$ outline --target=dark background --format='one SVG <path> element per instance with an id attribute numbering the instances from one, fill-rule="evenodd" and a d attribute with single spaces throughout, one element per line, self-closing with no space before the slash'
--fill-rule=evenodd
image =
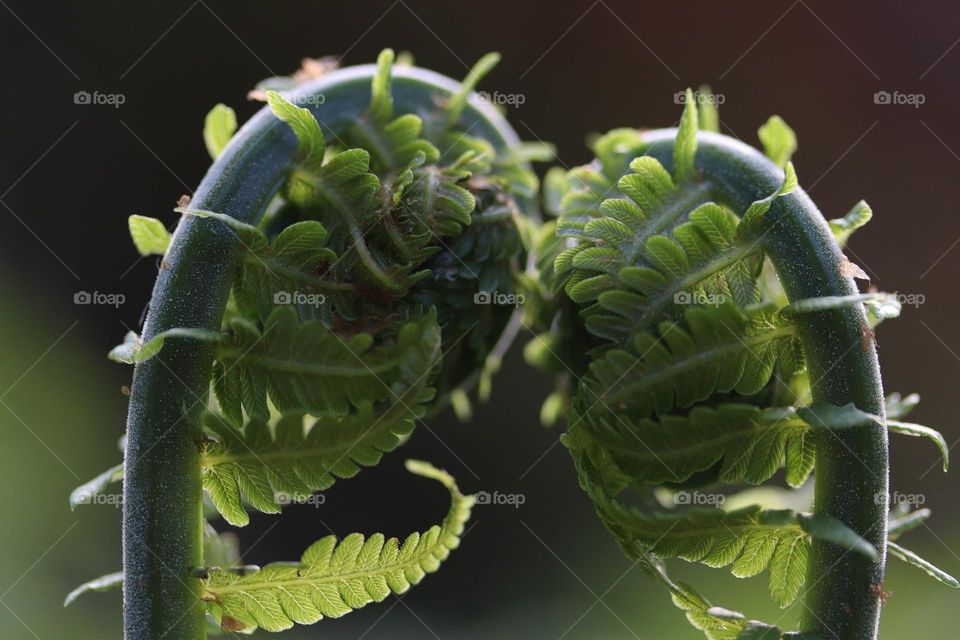
<path id="1" fill-rule="evenodd" d="M 799 133 L 796 171 L 827 217 L 841 216 L 861 197 L 874 206 L 874 222 L 854 237 L 849 253 L 881 289 L 924 296 L 924 302 L 881 328 L 878 337 L 886 387 L 925 396 L 913 418 L 941 429 L 952 445 L 960 435 L 956 409 L 960 340 L 952 329 L 957 310 L 954 275 L 960 263 L 957 176 L 960 169 L 960 46 L 960 8 L 953 2 L 618 2 L 614 0 L 550 2 L 265 2 L 204 0 L 160 3 L 0 1 L 0 74 L 6 87 L 0 141 L 0 244 L 5 265 L 0 275 L 0 605 L 2 638 L 119 638 L 119 595 L 97 595 L 61 611 L 60 599 L 74 584 L 119 567 L 119 510 L 100 505 L 70 513 L 68 490 L 121 459 L 113 443 L 123 433 L 129 369 L 106 361 L 104 354 L 139 322 L 157 270 L 155 259 L 138 260 L 125 226 L 128 214 L 139 213 L 174 223 L 176 198 L 193 190 L 209 164 L 200 133 L 204 115 L 216 102 L 226 102 L 245 120 L 260 106 L 244 98 L 257 79 L 293 71 L 304 56 L 344 55 L 344 64 L 370 63 L 385 46 L 414 52 L 418 64 L 458 78 L 486 51 L 500 50 L 504 60 L 481 86 L 488 91 L 523 94 L 525 102 L 507 113 L 522 138 L 556 142 L 564 167 L 589 161 L 585 135 L 618 126 L 665 126 L 679 119 L 675 92 L 707 81 L 722 98 L 723 131 L 755 145 L 757 127 L 777 112 Z M 523 507 L 478 507 L 461 551 L 408 596 L 305 631 L 299 637 L 376 638 L 697 638 L 658 587 L 629 565 L 593 515 L 554 431 L 538 427 L 539 404 L 550 386 L 524 367 L 516 349 L 496 382 L 494 398 L 465 426 L 445 412 L 417 430 L 411 442 L 376 468 L 333 488 L 321 508 L 297 507 L 281 519 L 260 516 L 240 534 L 249 562 L 296 558 L 306 545 L 329 532 L 378 531 L 399 536 L 438 520 L 445 509 L 442 492 L 408 478 L 401 468 L 405 457 L 423 457 L 454 472 L 465 490 L 524 494 Z M 960 528 L 950 476 L 943 476 L 929 443 L 900 437 L 893 442 L 893 489 L 922 496 L 936 516 L 907 542 L 950 572 L 960 573 Z M 956 593 L 893 561 L 882 637 L 901 638 L 921 619 L 926 638 L 953 638 L 960 619 Z M 764 577 L 746 581 L 678 563 L 674 570 L 723 605 L 787 626 L 795 625 L 798 611 L 777 612 L 764 594 Z M 121 308 L 73 305 L 79 290 L 124 294 Z M 122 107 L 74 104 L 76 91 L 123 94 Z M 877 90 L 924 96 L 921 106 L 874 104 Z"/>

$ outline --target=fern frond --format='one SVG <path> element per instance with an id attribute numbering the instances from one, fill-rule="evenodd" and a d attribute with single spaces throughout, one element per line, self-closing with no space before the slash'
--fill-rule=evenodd
<path id="1" fill-rule="evenodd" d="M 407 467 L 412 473 L 440 481 L 451 493 L 451 507 L 442 524 L 422 533 L 411 534 L 402 543 L 396 538 L 385 539 L 380 533 L 365 538 L 362 534 L 352 534 L 340 541 L 333 535 L 322 539 L 306 549 L 298 564 L 276 563 L 245 575 L 217 570 L 211 570 L 202 583 L 202 598 L 209 612 L 225 630 L 249 632 L 258 627 L 268 631 L 282 631 L 296 624 L 312 624 L 326 617 L 337 618 L 372 602 L 380 602 L 392 593 L 401 594 L 422 580 L 426 573 L 434 572 L 459 543 L 474 500 L 472 496 L 462 496 L 451 476 L 423 462 L 408 461 Z"/>
<path id="2" fill-rule="evenodd" d="M 261 327 L 241 318 L 232 320 L 230 337 L 215 347 L 214 390 L 222 411 L 235 424 L 241 424 L 241 408 L 251 417 L 265 421 L 270 417 L 267 398 L 282 412 L 305 412 L 314 415 L 346 415 L 353 406 L 392 399 L 395 384 L 411 385 L 427 375 L 437 365 L 440 355 L 440 331 L 434 309 L 401 326 L 392 341 L 381 340 L 376 344 L 373 336 L 363 333 L 344 339 L 318 321 L 299 323 L 296 312 L 290 306 L 280 306 L 272 312 Z"/>
<path id="3" fill-rule="evenodd" d="M 164 255 L 170 242 L 170 235 L 161 221 L 154 218 L 137 215 L 131 215 L 128 220 L 129 231 L 137 251 L 141 256 L 158 255 Z"/>
<path id="4" fill-rule="evenodd" d="M 200 457 L 203 484 L 217 509 L 228 522 L 236 526 L 245 526 L 249 520 L 243 502 L 264 513 L 278 513 L 286 503 L 304 501 L 315 491 L 322 491 L 332 486 L 337 478 L 351 478 L 363 467 L 376 466 L 384 453 L 395 450 L 413 430 L 416 421 L 426 410 L 425 403 L 433 398 L 433 391 L 421 382 L 410 389 L 379 414 L 369 403 L 364 403 L 353 413 L 344 417 L 324 416 L 307 425 L 300 414 L 286 414 L 272 426 L 257 420 L 250 420 L 241 432 L 215 414 L 208 413 L 204 420 L 205 427 L 215 439 L 204 442 Z"/>
<path id="5" fill-rule="evenodd" d="M 940 582 L 954 588 L 960 588 L 960 581 L 941 569 L 940 569 L 914 552 L 907 549 L 894 542 L 888 540 L 888 553 L 897 558 L 922 570 Z"/>
<path id="6" fill-rule="evenodd" d="M 589 364 L 589 375 L 583 380 L 588 396 L 599 399 L 604 405 L 644 418 L 651 413 L 663 414 L 675 407 L 687 407 L 716 393 L 734 392 L 747 396 L 759 392 L 769 381 L 778 362 L 796 370 L 799 350 L 794 327 L 769 308 L 761 307 L 742 310 L 729 301 L 714 307 L 695 307 L 686 311 L 681 322 L 662 322 L 656 332 L 646 332 L 635 335 L 629 347 L 609 349 Z"/>
<path id="7" fill-rule="evenodd" d="M 236 131 L 237 127 L 236 115 L 233 109 L 221 103 L 214 106 L 206 115 L 204 120 L 203 137 L 206 148 L 211 158 L 216 160 Z"/>
<path id="8" fill-rule="evenodd" d="M 813 469 L 814 448 L 809 426 L 797 416 L 793 407 L 762 409 L 752 405 L 727 403 L 714 407 L 695 407 L 687 415 L 665 415 L 656 420 L 649 419 L 633 420 L 627 416 L 611 417 L 608 412 L 591 410 L 581 413 L 572 408 L 571 422 L 582 426 L 609 455 L 620 470 L 634 482 L 655 484 L 684 482 L 696 473 L 710 469 L 719 463 L 716 473 L 719 482 L 759 484 L 769 479 L 782 467 L 786 466 L 786 481 L 796 488 L 804 483 Z"/>
<path id="9" fill-rule="evenodd" d="M 707 192 L 695 183 L 680 188 L 657 160 L 642 156 L 629 163 L 632 172 L 619 179 L 618 188 L 625 196 L 606 199 L 594 210 L 581 211 L 571 208 L 567 196 L 562 200 L 558 236 L 572 238 L 573 244 L 556 257 L 554 268 L 568 296 L 577 303 L 598 302 L 584 311 L 588 329 L 598 337 L 622 342 L 630 329 L 647 328 L 679 307 L 674 303 L 688 304 L 705 299 L 730 297 L 742 306 L 759 302 L 758 278 L 762 264 L 762 251 L 753 241 L 738 235 L 739 218 L 727 209 L 709 201 Z"/>
<path id="10" fill-rule="evenodd" d="M 795 132 L 780 116 L 774 115 L 769 118 L 767 122 L 758 129 L 758 136 L 764 148 L 765 155 L 780 167 L 784 167 L 790 160 L 797 147 L 797 140 Z"/>
<path id="11" fill-rule="evenodd" d="M 391 89 L 392 69 L 394 62 L 394 51 L 385 48 L 380 54 L 377 62 L 378 68 L 372 84 L 371 102 L 365 115 L 355 119 L 347 129 L 343 137 L 348 144 L 366 149 L 371 153 L 371 168 L 378 174 L 384 176 L 391 172 L 395 172 L 410 164 L 418 155 L 422 155 L 426 163 L 436 163 L 440 154 L 436 147 L 421 136 L 423 124 L 421 118 L 414 114 L 404 114 L 394 119 L 393 101 Z"/>
<path id="12" fill-rule="evenodd" d="M 64 607 L 69 606 L 78 598 L 84 594 L 92 592 L 102 592 L 121 588 L 123 584 L 123 572 L 117 572 L 104 575 L 80 585 L 71 591 L 66 597 L 63 604 Z"/>
<path id="13" fill-rule="evenodd" d="M 831 219 L 829 223 L 830 228 L 842 249 L 846 244 L 853 233 L 868 223 L 872 218 L 873 214 L 870 206 L 865 201 L 861 200 L 854 205 L 849 212 L 841 218 Z"/>
<path id="14" fill-rule="evenodd" d="M 123 479 L 124 469 L 122 462 L 101 473 L 91 480 L 74 489 L 71 493 L 69 499 L 70 506 L 72 511 L 79 506 L 95 502 L 97 497 L 106 491 L 111 484 L 119 482 Z"/>

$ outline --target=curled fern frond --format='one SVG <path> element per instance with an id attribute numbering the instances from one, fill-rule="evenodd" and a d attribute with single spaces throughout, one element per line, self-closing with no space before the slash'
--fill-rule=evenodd
<path id="1" fill-rule="evenodd" d="M 241 407 L 252 417 L 265 420 L 269 417 L 267 398 L 282 412 L 305 412 L 315 415 L 344 415 L 365 402 L 392 400 L 395 384 L 410 386 L 430 374 L 440 358 L 440 333 L 434 311 L 401 326 L 393 342 L 377 344 L 371 335 L 363 333 L 343 338 L 318 321 L 297 322 L 296 314 L 290 307 L 280 306 L 264 321 L 263 328 L 238 318 L 231 323 L 232 338 L 216 346 L 217 363 L 214 367 L 214 388 L 218 402 L 226 415 L 236 420 L 241 414 Z"/>
<path id="2" fill-rule="evenodd" d="M 570 418 L 605 450 L 620 469 L 635 482 L 656 484 L 685 482 L 697 473 L 716 467 L 714 475 L 718 481 L 731 484 L 742 482 L 757 484 L 767 481 L 783 466 L 786 470 L 786 481 L 793 487 L 801 486 L 812 471 L 814 462 L 814 446 L 810 427 L 798 416 L 792 407 L 762 409 L 754 405 L 726 403 L 713 407 L 697 406 L 684 416 L 665 415 L 657 420 L 645 419 L 637 420 L 600 411 L 573 411 Z"/>
<path id="3" fill-rule="evenodd" d="M 277 513 L 287 504 L 306 500 L 313 492 L 326 490 L 339 478 L 350 478 L 363 467 L 376 466 L 384 453 L 394 451 L 413 430 L 416 419 L 426 412 L 426 403 L 433 398 L 433 391 L 420 384 L 410 390 L 379 414 L 366 402 L 353 414 L 341 417 L 325 416 L 306 424 L 303 415 L 288 413 L 271 425 L 255 420 L 249 421 L 241 432 L 215 414 L 206 414 L 205 426 L 214 439 L 203 443 L 200 459 L 204 486 L 220 514 L 233 525 L 244 526 L 249 522 L 244 503 L 264 513 Z"/>
<path id="4" fill-rule="evenodd" d="M 718 393 L 735 392 L 746 397 L 760 392 L 770 380 L 779 362 L 789 376 L 799 367 L 799 348 L 795 341 L 795 328 L 767 308 L 740 309 L 733 304 L 724 302 L 716 307 L 694 307 L 685 312 L 682 323 L 662 321 L 656 331 L 635 334 L 629 349 L 614 348 L 601 352 L 590 365 L 589 374 L 582 385 L 588 397 L 595 396 L 604 405 L 642 417 L 654 412 L 664 414 L 676 406 L 687 407 Z"/>
<path id="5" fill-rule="evenodd" d="M 196 604 L 198 574 L 204 517 L 217 515 L 199 509 L 205 487 L 219 513 L 235 526 L 248 523 L 247 507 L 271 514 L 373 464 L 404 441 L 418 421 L 453 398 L 462 409 L 467 389 L 480 381 L 482 397 L 489 393 L 491 377 L 518 328 L 521 276 L 531 258 L 532 220 L 538 218 L 538 181 L 528 162 L 545 159 L 545 145 L 524 145 L 497 110 L 474 99 L 473 89 L 500 57 L 485 55 L 462 83 L 396 62 L 392 51 L 384 50 L 375 65 L 339 70 L 331 60 L 306 61 L 300 73 L 263 82 L 252 94 L 268 104 L 238 131 L 233 111 L 218 105 L 205 120 L 204 141 L 215 162 L 191 198 L 179 201 L 180 225 L 171 237 L 155 219 L 133 217 L 130 230 L 141 254 L 165 254 L 141 337 L 131 332 L 109 357 L 137 365 L 131 396 L 124 475 L 125 511 L 126 635 L 131 638 L 199 636 L 203 621 Z M 225 629 L 279 628 L 338 614 L 386 596 L 385 585 L 398 592 L 433 569 L 455 544 L 469 505 L 447 476 L 422 467 L 421 472 L 452 486 L 454 508 L 444 525 L 402 546 L 373 536 L 358 561 L 352 536 L 330 550 L 336 570 L 322 569 L 318 550 L 304 558 L 303 573 L 316 573 L 312 592 L 319 598 L 282 613 L 289 590 L 279 596 L 261 581 L 285 570 L 272 565 L 250 578 L 211 570 L 203 588 L 210 607 Z M 341 573 L 352 567 L 377 574 Z M 95 480 L 96 490 L 112 478 Z"/>
<path id="6" fill-rule="evenodd" d="M 817 582 L 805 598 L 832 627 L 813 617 L 805 618 L 804 631 L 852 639 L 880 613 L 870 586 L 881 576 L 885 552 L 886 430 L 930 438 L 944 450 L 938 432 L 904 422 L 897 402 L 886 419 L 873 344 L 873 327 L 900 310 L 890 295 L 857 292 L 851 278 L 862 274 L 840 251 L 850 234 L 871 218 L 865 203 L 828 225 L 800 188 L 791 158 L 798 144 L 792 128 L 775 116 L 758 131 L 766 156 L 722 135 L 697 131 L 716 127 L 715 110 L 701 118 L 694 94 L 688 90 L 678 129 L 650 131 L 615 130 L 597 139 L 593 163 L 567 171 L 552 170 L 545 182 L 547 210 L 556 216 L 538 236 L 538 281 L 527 288 L 535 304 L 525 318 L 537 336 L 524 353 L 527 360 L 558 378 L 557 400 L 568 407 L 569 429 L 562 439 L 573 456 L 581 483 L 602 519 L 629 557 L 642 562 L 664 585 L 694 625 L 711 638 L 795 637 L 736 613 L 710 607 L 705 599 L 667 578 L 660 560 L 675 557 L 732 568 L 742 578 L 770 568 L 771 595 L 782 606 L 798 598 L 806 575 L 841 570 L 858 576 L 856 591 L 834 592 Z M 818 488 L 815 514 L 760 509 L 677 509 L 666 512 L 628 507 L 624 493 L 639 493 L 642 506 L 667 493 L 700 487 L 723 498 L 740 485 L 780 480 L 797 489 L 813 473 L 815 461 L 828 461 L 816 474 L 817 483 L 847 484 L 852 474 L 871 495 L 853 496 Z M 866 561 L 845 557 L 853 549 Z"/>
<path id="7" fill-rule="evenodd" d="M 298 563 L 275 563 L 245 574 L 212 569 L 202 581 L 202 598 L 208 611 L 224 630 L 249 632 L 259 627 L 267 631 L 282 631 L 296 624 L 312 624 L 325 617 L 337 618 L 373 602 L 380 602 L 392 593 L 401 594 L 420 582 L 426 574 L 434 572 L 458 545 L 474 501 L 473 497 L 461 494 L 451 476 L 423 462 L 407 461 L 407 468 L 412 473 L 437 480 L 451 492 L 451 507 L 442 524 L 421 533 L 413 533 L 403 541 L 377 534 L 366 537 L 356 532 L 339 541 L 335 536 L 328 536 L 316 542 L 305 551 Z"/>

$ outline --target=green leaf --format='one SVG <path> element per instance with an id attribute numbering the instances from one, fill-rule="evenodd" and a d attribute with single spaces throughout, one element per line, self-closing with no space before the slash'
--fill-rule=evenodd
<path id="1" fill-rule="evenodd" d="M 706 85 L 701 85 L 698 89 L 697 93 L 700 103 L 698 106 L 698 129 L 701 131 L 716 132 L 720 132 L 720 123 L 717 98 L 710 87 Z"/>
<path id="2" fill-rule="evenodd" d="M 834 544 L 846 550 L 858 553 L 872 561 L 876 562 L 879 556 L 875 547 L 851 529 L 835 518 L 826 513 L 816 513 L 809 515 L 803 514 L 798 517 L 799 524 L 803 530 L 809 533 L 814 537 Z"/>
<path id="3" fill-rule="evenodd" d="M 898 392 L 891 392 L 885 400 L 887 419 L 900 420 L 906 417 L 920 402 L 920 397 L 918 393 L 913 393 L 903 396 Z"/>
<path id="4" fill-rule="evenodd" d="M 232 568 L 240 565 L 239 539 L 235 533 L 228 531 L 218 533 L 209 523 L 204 522 L 204 539 L 203 558 L 205 567 L 218 567 L 226 569 Z"/>
<path id="5" fill-rule="evenodd" d="M 270 242 L 262 232 L 254 230 L 241 235 L 243 245 L 238 272 L 233 284 L 234 299 L 239 309 L 255 317 L 267 318 L 278 304 L 293 304 L 302 319 L 324 317 L 323 309 L 328 297 L 339 292 L 353 291 L 355 285 L 341 281 L 329 266 L 336 263 L 337 255 L 327 247 L 327 231 L 320 222 L 309 220 L 294 223 L 286 227 Z M 331 305 L 337 299 L 331 298 Z"/>
<path id="6" fill-rule="evenodd" d="M 400 327 L 393 338 L 377 340 L 365 332 L 343 338 L 317 320 L 299 322 L 296 311 L 291 306 L 278 306 L 260 326 L 241 318 L 231 321 L 231 335 L 215 347 L 214 391 L 223 412 L 232 423 L 240 424 L 241 408 L 251 417 L 265 422 L 269 417 L 267 398 L 282 412 L 305 412 L 314 415 L 347 415 L 352 407 L 358 407 L 364 403 L 392 400 L 398 395 L 393 386 L 398 384 L 411 385 L 428 374 L 439 361 L 441 337 L 435 310 L 431 309 L 421 317 Z"/>
<path id="7" fill-rule="evenodd" d="M 805 437 L 809 427 L 797 417 L 793 408 L 763 410 L 751 405 L 726 403 L 715 407 L 696 406 L 686 415 L 665 415 L 657 419 L 634 420 L 628 416 L 613 416 L 599 407 L 582 414 L 573 409 L 570 419 L 572 423 L 579 423 L 611 457 L 621 471 L 634 482 L 660 484 L 665 482 L 682 483 L 698 472 L 713 468 L 719 463 L 716 473 L 720 482 L 758 484 L 770 479 L 785 462 L 791 486 L 798 486 L 805 481 L 813 466 L 813 440 Z"/>
<path id="8" fill-rule="evenodd" d="M 140 348 L 140 342 L 139 337 L 136 332 L 128 331 L 125 335 L 123 342 L 111 349 L 107 356 L 109 360 L 124 364 L 134 364 Z"/>
<path id="9" fill-rule="evenodd" d="M 867 224 L 872 218 L 872 209 L 865 201 L 861 200 L 853 206 L 849 212 L 841 218 L 831 219 L 829 222 L 829 226 L 841 248 L 845 246 L 848 241 L 850 236 L 857 230 Z"/>
<path id="10" fill-rule="evenodd" d="M 796 339 L 794 327 L 766 309 L 756 308 L 745 313 L 729 301 L 714 307 L 692 307 L 685 312 L 683 322 L 662 322 L 656 331 L 635 334 L 628 349 L 609 349 L 591 362 L 583 385 L 587 400 L 601 399 L 605 406 L 631 411 L 640 418 L 652 413 L 665 414 L 675 407 L 687 407 L 717 392 L 724 393 L 733 390 L 743 395 L 751 395 L 761 390 L 771 378 L 779 358 Z"/>
<path id="11" fill-rule="evenodd" d="M 888 552 L 895 557 L 924 571 L 939 581 L 953 588 L 960 588 L 960 582 L 955 578 L 919 556 L 915 553 L 891 541 L 888 544 Z"/>
<path id="12" fill-rule="evenodd" d="M 77 598 L 86 593 L 93 592 L 104 592 L 122 587 L 123 583 L 123 572 L 117 572 L 115 573 L 107 574 L 87 582 L 77 587 L 66 596 L 63 605 L 65 607 L 73 603 Z"/>
<path id="13" fill-rule="evenodd" d="M 791 530 L 783 534 L 778 540 L 777 546 L 770 561 L 770 587 L 771 595 L 776 603 L 783 608 L 794 602 L 799 595 L 805 577 L 810 544 L 806 537 L 799 531 Z"/>
<path id="14" fill-rule="evenodd" d="M 123 478 L 124 468 L 122 463 L 105 471 L 89 481 L 79 486 L 71 492 L 69 500 L 71 510 L 75 510 L 77 506 L 94 503 L 96 496 L 102 494 L 112 484 L 121 481 Z"/>
<path id="15" fill-rule="evenodd" d="M 692 90 L 688 88 L 685 94 L 685 105 L 678 129 L 673 153 L 674 171 L 674 178 L 678 184 L 691 181 L 695 174 L 694 163 L 697 146 L 698 118 L 696 100 Z"/>
<path id="16" fill-rule="evenodd" d="M 277 563 L 268 565 L 257 571 L 243 575 L 214 569 L 202 583 L 202 598 L 208 611 L 225 629 L 249 631 L 259 627 L 267 631 L 282 631 L 296 624 L 312 624 L 326 617 L 336 618 L 374 602 L 380 602 L 392 593 L 401 594 L 422 580 L 425 574 L 434 572 L 458 545 L 474 501 L 474 497 L 462 495 L 450 475 L 423 462 L 407 461 L 407 468 L 411 473 L 439 481 L 451 492 L 451 507 L 442 524 L 422 533 L 413 533 L 403 541 L 378 534 L 366 537 L 355 532 L 338 542 L 335 536 L 329 536 L 316 542 L 305 551 L 299 563 Z"/>
<path id="17" fill-rule="evenodd" d="M 774 115 L 769 118 L 767 122 L 758 129 L 758 136 L 764 148 L 765 155 L 782 168 L 789 162 L 797 147 L 797 139 L 795 133 L 780 116 Z"/>
<path id="18" fill-rule="evenodd" d="M 777 198 L 790 194 L 797 188 L 798 182 L 795 170 L 791 162 L 787 162 L 784 168 L 784 181 L 778 190 L 765 198 L 753 202 L 744 214 L 738 227 L 737 233 L 739 237 L 746 238 L 753 237 L 757 234 L 764 216 Z"/>
<path id="19" fill-rule="evenodd" d="M 830 310 L 847 308 L 871 301 L 884 301 L 889 295 L 881 293 L 866 293 L 841 296 L 830 296 L 810 298 L 794 301 L 781 311 L 785 316 L 790 317 L 807 313 L 813 313 Z"/>
<path id="20" fill-rule="evenodd" d="M 895 512 L 889 517 L 887 533 L 889 540 L 895 540 L 901 535 L 921 525 L 924 521 L 928 519 L 932 513 L 930 509 L 925 508 L 916 510 L 903 514 Z"/>
<path id="21" fill-rule="evenodd" d="M 158 255 L 164 255 L 169 245 L 170 235 L 161 221 L 157 219 L 138 215 L 131 215 L 128 220 L 129 231 L 138 252 L 141 256 Z"/>
<path id="22" fill-rule="evenodd" d="M 377 465 L 383 454 L 397 448 L 413 430 L 416 420 L 426 412 L 425 403 L 433 398 L 433 392 L 421 381 L 392 403 L 390 407 L 378 413 L 370 404 L 362 404 L 355 413 L 343 417 L 323 416 L 306 427 L 301 414 L 286 414 L 272 426 L 258 420 L 250 420 L 241 432 L 215 414 L 207 414 L 204 419 L 205 428 L 216 439 L 205 442 L 200 456 L 203 484 L 221 515 L 234 526 L 245 526 L 249 521 L 243 502 L 264 513 L 279 513 L 282 507 L 293 502 L 304 502 L 315 491 L 327 490 L 339 478 L 351 478 L 363 468 Z"/>
<path id="23" fill-rule="evenodd" d="M 275 91 L 266 91 L 267 101 L 274 115 L 290 127 L 298 140 L 298 153 L 300 161 L 306 170 L 315 170 L 321 168 L 326 153 L 324 136 L 316 119 L 308 109 L 295 106 L 280 94 Z"/>
<path id="24" fill-rule="evenodd" d="M 448 99 L 445 109 L 447 117 L 448 126 L 452 126 L 459 118 L 465 107 L 470 94 L 474 91 L 480 80 L 488 74 L 499 62 L 501 58 L 500 53 L 492 52 L 483 56 L 471 69 L 463 80 L 459 89 Z"/>
<path id="25" fill-rule="evenodd" d="M 142 362 L 150 359 L 157 355 L 163 348 L 167 340 L 174 339 L 184 339 L 215 343 L 224 341 L 228 338 L 223 333 L 211 330 L 199 328 L 173 328 L 160 333 L 144 344 L 135 352 L 134 362 Z"/>
<path id="26" fill-rule="evenodd" d="M 809 425 L 816 428 L 831 430 L 839 430 L 862 427 L 877 426 L 882 426 L 883 420 L 878 416 L 859 410 L 851 403 L 841 407 L 828 403 L 814 403 L 809 406 L 798 408 L 797 413 Z"/>
<path id="27" fill-rule="evenodd" d="M 227 144 L 237 130 L 237 120 L 234 110 L 223 104 L 217 104 L 205 116 L 203 132 L 204 143 L 211 158 L 215 159 L 220 155 Z"/>
<path id="28" fill-rule="evenodd" d="M 887 420 L 887 427 L 892 431 L 896 433 L 917 437 L 924 437 L 934 442 L 940 451 L 943 459 L 943 469 L 945 473 L 949 467 L 949 447 L 943 436 L 936 430 L 922 425 L 894 420 Z"/>
<path id="29" fill-rule="evenodd" d="M 393 99 L 391 91 L 391 72 L 394 61 L 394 51 L 388 48 L 380 52 L 377 61 L 377 70 L 372 83 L 371 100 L 368 112 L 374 121 L 385 121 L 393 117 Z"/>

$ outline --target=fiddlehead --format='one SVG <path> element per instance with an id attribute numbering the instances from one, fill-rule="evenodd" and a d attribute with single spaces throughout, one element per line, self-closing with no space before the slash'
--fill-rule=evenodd
<path id="1" fill-rule="evenodd" d="M 454 502 L 444 524 L 400 545 L 380 536 L 322 540 L 308 550 L 297 568 L 274 565 L 241 577 L 210 563 L 237 561 L 200 513 L 203 488 L 226 521 L 246 525 L 250 508 L 271 514 L 373 464 L 405 440 L 421 417 L 473 382 L 517 329 L 512 306 L 474 305 L 474 295 L 487 291 L 510 293 L 527 259 L 528 216 L 534 216 L 537 181 L 511 128 L 495 110 L 469 99 L 476 83 L 498 60 L 494 54 L 481 60 L 462 85 L 422 69 L 394 65 L 393 53 L 387 49 L 376 64 L 333 71 L 299 86 L 292 79 L 271 79 L 261 88 L 269 104 L 238 131 L 232 111 L 220 105 L 207 116 L 204 140 L 215 161 L 192 199 L 180 199 L 180 223 L 171 238 L 158 221 L 135 215 L 129 224 L 140 253 L 164 255 L 142 337 L 131 334 L 110 357 L 135 364 L 123 470 L 114 469 L 77 490 L 71 501 L 81 503 L 123 474 L 125 628 L 128 639 L 204 637 L 204 610 L 228 631 L 275 630 L 336 616 L 405 589 L 436 568 L 456 544 L 471 505 L 446 474 L 419 463 L 410 470 L 439 480 L 451 490 Z"/>
<path id="2" fill-rule="evenodd" d="M 569 429 L 562 439 L 572 453 L 581 483 L 624 551 L 664 585 L 693 624 L 711 638 L 781 637 L 781 629 L 715 606 L 666 574 L 663 559 L 678 558 L 731 569 L 737 577 L 753 576 L 769 568 L 770 595 L 783 607 L 804 596 L 801 637 L 842 640 L 875 638 L 879 618 L 887 541 L 898 526 L 888 518 L 887 429 L 897 431 L 904 404 L 885 410 L 872 328 L 882 319 L 896 315 L 900 306 L 884 294 L 859 294 L 852 278 L 865 276 L 840 250 L 852 231 L 870 219 L 865 203 L 829 225 L 799 186 L 789 158 L 797 143 L 792 131 L 777 117 L 759 130 L 768 157 L 729 137 L 698 129 L 716 120 L 699 114 L 690 91 L 679 128 L 651 131 L 615 130 L 597 140 L 593 164 L 547 175 L 545 201 L 558 216 L 540 231 L 539 283 L 527 321 L 545 330 L 527 349 L 528 359 L 576 385 L 551 398 L 550 417 L 563 397 L 569 402 Z M 815 472 L 814 513 L 756 506 L 733 509 L 703 506 L 696 495 L 723 504 L 722 484 L 760 484 L 783 469 L 787 485 L 799 487 Z M 668 509 L 628 507 L 620 494 L 635 491 L 650 505 L 657 496 Z M 891 545 L 889 553 L 908 560 L 957 587 L 953 578 Z M 914 425 L 911 434 L 932 437 L 947 457 L 943 440 L 936 432 Z"/>

